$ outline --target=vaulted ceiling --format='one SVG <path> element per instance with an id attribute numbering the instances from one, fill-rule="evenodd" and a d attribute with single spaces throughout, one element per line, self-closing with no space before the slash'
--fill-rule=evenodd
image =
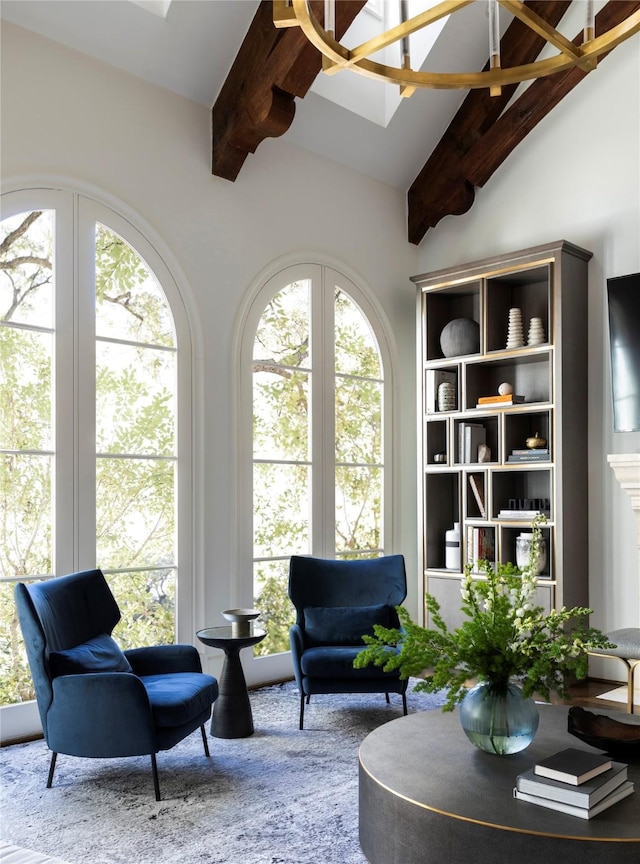
<path id="1" fill-rule="evenodd" d="M 518 85 L 504 86 L 500 95 L 491 96 L 487 90 L 470 90 L 433 151 L 425 154 L 427 159 L 408 189 L 408 240 L 416 245 L 443 216 L 465 214 L 473 204 L 476 188 L 484 185 L 518 144 L 588 73 L 578 66 L 535 81 L 513 101 Z M 248 154 L 253 153 L 265 138 L 281 136 L 295 122 L 296 100 L 304 98 L 321 70 L 321 57 L 297 27 L 278 30 L 272 25 L 272 0 L 262 0 L 213 110 L 213 174 L 235 181 Z M 528 64 L 534 61 L 546 45 L 545 39 L 515 17 L 500 40 L 503 67 Z M 596 33 L 607 31 L 640 7 L 640 3 L 610 0 L 596 17 Z M 527 0 L 526 5 L 542 19 L 555 28 L 571 5 L 571 0 Z M 336 39 L 341 39 L 367 0 L 342 0 L 336 7 Z M 320 0 L 311 0 L 310 5 L 318 19 L 322 20 L 324 3 Z M 581 29 L 573 41 L 578 46 L 584 41 Z"/>
<path id="2" fill-rule="evenodd" d="M 0 18 L 31 30 L 133 74 L 212 109 L 212 172 L 233 183 L 249 157 L 267 137 L 278 137 L 407 192 L 408 240 L 416 245 L 444 215 L 465 213 L 472 205 L 476 188 L 483 186 L 523 138 L 587 74 L 578 67 L 535 82 L 528 87 L 504 87 L 501 95 L 490 97 L 486 91 L 419 90 L 409 99 L 397 100 L 399 106 L 385 122 L 374 122 L 353 104 L 334 100 L 320 80 L 320 56 L 296 28 L 276 29 L 272 22 L 272 0 L 90 0 L 1 0 Z M 429 59 L 457 70 L 462 60 L 475 70 L 483 67 L 488 55 L 486 42 L 476 39 L 473 15 L 484 15 L 483 4 L 471 4 L 464 16 L 453 15 L 436 41 Z M 515 18 L 507 25 L 500 44 L 504 66 L 528 62 L 537 56 L 544 41 Z M 603 31 L 640 8 L 636 0 L 597 0 L 596 32 Z M 562 20 L 571 0 L 527 0 L 526 4 L 553 25 Z M 365 0 L 338 0 L 336 30 L 339 37 L 365 5 Z M 580 25 L 567 35 L 578 45 L 583 39 Z M 331 87 L 339 89 L 348 73 L 332 76 Z M 324 0 L 310 0 L 321 20 Z M 393 87 L 369 81 L 373 88 Z"/>

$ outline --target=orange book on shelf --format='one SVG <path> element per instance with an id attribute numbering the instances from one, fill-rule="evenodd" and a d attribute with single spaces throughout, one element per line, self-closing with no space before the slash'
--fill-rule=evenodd
<path id="1" fill-rule="evenodd" d="M 510 393 L 511 394 L 498 394 L 490 396 L 484 396 L 478 397 L 477 404 L 484 404 L 517 403 L 524 402 L 524 397 Z"/>

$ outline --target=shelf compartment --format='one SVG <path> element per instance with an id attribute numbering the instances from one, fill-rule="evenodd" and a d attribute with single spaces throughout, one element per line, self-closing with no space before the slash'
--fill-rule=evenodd
<path id="1" fill-rule="evenodd" d="M 520 533 L 530 533 L 531 529 L 530 524 L 527 523 L 521 526 L 502 526 L 501 530 L 500 551 L 499 553 L 501 562 L 509 562 L 516 563 L 516 539 Z M 553 562 L 552 531 L 550 527 L 541 526 L 541 533 L 546 545 L 546 561 L 545 566 L 538 577 L 541 580 L 549 580 L 554 571 Z"/>
<path id="2" fill-rule="evenodd" d="M 451 321 L 457 318 L 469 318 L 479 323 L 481 319 L 481 281 L 474 281 L 467 284 L 433 292 L 426 292 L 424 300 L 425 313 L 424 317 L 426 360 L 436 360 L 444 357 L 440 343 L 440 335 L 444 327 Z M 482 332 L 480 350 L 482 352 Z"/>
<path id="3" fill-rule="evenodd" d="M 551 352 L 547 351 L 520 354 L 516 359 L 512 355 L 497 359 L 467 364 L 466 371 L 465 402 L 467 409 L 489 410 L 486 405 L 481 409 L 476 409 L 477 399 L 481 397 L 496 394 L 501 383 L 506 382 L 513 386 L 515 394 L 524 396 L 526 402 L 512 406 L 504 406 L 512 410 L 531 403 L 549 403 L 552 397 Z"/>
<path id="4" fill-rule="evenodd" d="M 456 410 L 460 404 L 459 369 L 457 365 L 441 366 L 437 368 L 429 368 L 425 370 L 425 384 L 424 413 L 430 415 L 436 413 L 442 413 L 439 408 L 438 391 L 440 384 L 446 382 L 453 383 L 455 391 L 455 400 L 454 407 L 450 410 Z"/>
<path id="5" fill-rule="evenodd" d="M 530 321 L 533 316 L 541 319 L 547 342 L 550 337 L 549 290 L 551 277 L 549 265 L 545 264 L 536 267 L 486 279 L 486 315 L 487 327 L 486 340 L 487 352 L 506 349 L 507 341 L 509 310 L 514 307 L 522 309 L 524 337 L 526 346 Z"/>
<path id="6" fill-rule="evenodd" d="M 478 569 L 478 562 L 481 560 L 487 560 L 495 567 L 497 548 L 496 528 L 494 526 L 466 524 L 463 553 L 466 564 L 472 564 L 472 572 L 481 574 L 485 571 Z"/>
<path id="7" fill-rule="evenodd" d="M 471 471 L 466 474 L 466 515 L 467 519 L 487 519 L 487 515 L 489 511 L 489 505 L 487 497 L 487 476 L 485 471 Z"/>
<path id="8" fill-rule="evenodd" d="M 424 531 L 426 569 L 445 569 L 445 532 L 451 528 L 455 522 L 460 522 L 460 499 L 459 476 L 457 471 L 431 473 L 425 474 L 425 512 L 429 512 L 429 518 L 425 520 Z"/>
<path id="9" fill-rule="evenodd" d="M 517 469 L 501 470 L 492 471 L 491 512 L 492 518 L 499 519 L 498 515 L 501 510 L 514 509 L 511 505 L 514 500 L 531 499 L 547 499 L 553 503 L 552 474 L 551 469 L 528 466 L 526 470 L 519 467 Z M 553 519 L 554 515 L 552 511 L 548 518 Z"/>
<path id="10" fill-rule="evenodd" d="M 504 413 L 504 451 L 501 459 L 506 463 L 513 450 L 520 449 L 527 449 L 526 440 L 538 434 L 547 440 L 547 447 L 550 451 L 548 462 L 554 457 L 551 448 L 553 434 L 551 409 L 542 411 L 529 411 L 525 413 Z"/>
<path id="11" fill-rule="evenodd" d="M 498 462 L 498 415 L 482 415 L 478 414 L 455 420 L 454 425 L 454 448 L 456 464 L 482 464 Z M 481 426 L 484 430 L 485 443 L 490 448 L 490 459 L 482 463 L 478 462 L 476 443 L 473 444 L 473 452 L 467 460 L 461 437 L 461 430 L 464 425 L 468 428 L 475 425 Z"/>
<path id="12" fill-rule="evenodd" d="M 446 467 L 449 461 L 448 432 L 449 425 L 446 419 L 440 420 L 425 420 L 425 461 L 430 466 Z M 444 456 L 444 462 L 435 459 L 437 454 Z"/>

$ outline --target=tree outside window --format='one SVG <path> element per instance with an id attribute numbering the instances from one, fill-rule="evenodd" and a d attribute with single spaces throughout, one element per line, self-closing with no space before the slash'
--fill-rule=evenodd
<path id="1" fill-rule="evenodd" d="M 253 350 L 253 521 L 254 600 L 269 635 L 256 649 L 256 654 L 265 655 L 289 650 L 288 632 L 295 613 L 287 595 L 288 566 L 290 554 L 312 554 L 324 557 L 361 558 L 383 555 L 384 483 L 383 435 L 384 382 L 380 352 L 372 328 L 359 306 L 340 284 L 339 274 L 324 268 L 322 278 L 295 279 L 275 293 L 267 303 L 257 326 Z"/>
<path id="2" fill-rule="evenodd" d="M 55 209 L 20 212 L 0 222 L 0 516 L 2 532 L 0 547 L 0 705 L 33 699 L 31 681 L 13 601 L 15 581 L 50 578 L 57 572 L 56 549 L 75 529 L 73 512 L 56 512 L 56 483 L 62 483 L 59 432 L 62 412 L 73 411 L 79 438 L 95 427 L 95 454 L 90 464 L 80 464 L 77 497 L 70 509 L 78 512 L 95 501 L 95 549 L 91 560 L 77 562 L 79 569 L 101 566 L 114 591 L 124 617 L 114 634 L 123 647 L 174 641 L 176 578 L 176 341 L 171 313 L 162 289 L 140 254 L 106 224 L 94 223 L 95 283 L 90 286 L 75 278 L 80 291 L 94 290 L 94 321 L 78 320 L 78 328 L 90 327 L 96 336 L 91 356 L 74 356 L 76 370 L 82 363 L 95 366 L 94 399 L 89 409 L 78 396 L 73 374 L 61 387 L 55 368 L 81 341 L 68 346 L 57 337 L 62 322 L 68 332 L 75 304 L 69 280 L 58 280 L 56 254 L 62 241 L 74 242 L 57 223 Z"/>

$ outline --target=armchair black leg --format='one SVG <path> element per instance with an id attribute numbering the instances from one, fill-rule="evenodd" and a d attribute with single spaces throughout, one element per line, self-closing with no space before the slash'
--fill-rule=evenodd
<path id="1" fill-rule="evenodd" d="M 304 711 L 305 699 L 305 695 L 306 694 L 302 693 L 300 699 L 300 706 L 299 725 L 299 729 L 303 731 Z"/>
<path id="2" fill-rule="evenodd" d="M 57 752 L 52 752 L 48 777 L 46 788 L 51 788 L 52 786 L 53 777 L 57 758 Z"/>
<path id="3" fill-rule="evenodd" d="M 161 800 L 159 782 L 157 766 L 157 762 L 156 758 L 155 753 L 151 754 L 152 771 L 156 802 Z"/>
<path id="4" fill-rule="evenodd" d="M 407 716 L 408 712 L 407 707 L 406 693 L 402 693 L 403 708 L 403 712 L 404 716 Z"/>
<path id="5" fill-rule="evenodd" d="M 201 730 L 202 738 L 204 746 L 204 749 L 206 757 L 210 757 L 210 753 L 206 733 L 205 727 L 203 724 L 200 728 Z"/>
<path id="6" fill-rule="evenodd" d="M 385 692 L 386 703 L 389 704 L 390 704 L 390 697 L 388 691 L 386 694 Z"/>

